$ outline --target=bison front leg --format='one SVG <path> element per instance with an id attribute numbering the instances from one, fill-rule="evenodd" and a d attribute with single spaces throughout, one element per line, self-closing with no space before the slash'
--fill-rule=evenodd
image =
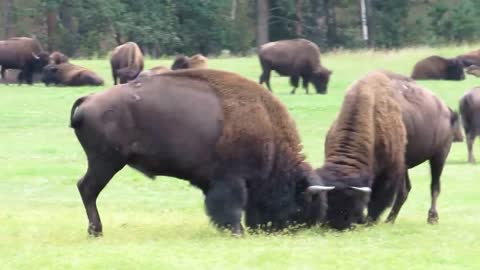
<path id="1" fill-rule="evenodd" d="M 247 200 L 247 191 L 245 181 L 238 177 L 231 177 L 221 177 L 214 180 L 210 189 L 207 193 L 205 201 L 207 213 L 210 217 L 212 222 L 221 229 L 227 229 L 231 230 L 232 234 L 238 236 L 243 234 L 243 229 L 241 223 L 241 216 Z"/>
<path id="2" fill-rule="evenodd" d="M 401 208 L 406 200 L 411 189 L 411 184 L 408 173 L 408 169 L 405 174 L 405 180 L 404 182 L 399 189 L 396 196 L 394 204 L 391 211 L 388 216 L 386 222 L 390 223 L 394 223 L 396 219 Z"/>
<path id="3" fill-rule="evenodd" d="M 290 83 L 293 87 L 293 89 L 292 89 L 290 94 L 295 94 L 296 89 L 298 88 L 299 80 L 299 76 L 291 76 L 290 79 Z"/>
<path id="4" fill-rule="evenodd" d="M 379 176 L 374 182 L 370 199 L 368 206 L 368 215 L 367 219 L 369 223 L 374 223 L 378 220 L 379 216 L 383 213 L 385 209 L 391 205 L 398 189 L 398 185 L 404 183 L 404 172 L 401 174 L 393 173 L 387 173 Z"/>
<path id="5" fill-rule="evenodd" d="M 89 222 L 88 231 L 89 235 L 97 237 L 102 235 L 102 225 L 96 203 L 98 195 L 110 180 L 124 165 L 112 165 L 111 162 L 107 162 L 99 160 L 90 160 L 88 169 L 84 177 L 78 181 L 77 186 L 84 204 Z"/>

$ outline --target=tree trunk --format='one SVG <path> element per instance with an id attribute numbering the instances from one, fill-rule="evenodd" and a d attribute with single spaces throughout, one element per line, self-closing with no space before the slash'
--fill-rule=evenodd
<path id="1" fill-rule="evenodd" d="M 326 13 L 327 35 L 327 43 L 329 46 L 331 48 L 336 46 L 338 42 L 337 38 L 336 27 L 336 19 L 335 4 L 335 0 L 325 0 L 324 5 L 325 3 Z"/>
<path id="2" fill-rule="evenodd" d="M 368 46 L 371 48 L 375 47 L 375 43 L 374 38 L 375 34 L 374 27 L 375 26 L 374 22 L 373 9 L 372 4 L 372 0 L 365 0 L 366 8 L 366 13 L 368 32 L 369 37 L 368 40 Z"/>
<path id="3" fill-rule="evenodd" d="M 295 32 L 297 37 L 302 37 L 303 35 L 303 13 L 302 15 L 303 0 L 296 0 L 296 13 Z"/>
<path id="4" fill-rule="evenodd" d="M 6 0 L 4 4 L 4 8 L 5 28 L 5 38 L 8 38 L 16 36 L 16 23 L 17 19 L 16 16 L 16 12 L 14 2 L 14 0 Z"/>
<path id="5" fill-rule="evenodd" d="M 366 0 L 360 0 L 361 14 L 361 19 L 362 35 L 364 42 L 365 40 L 366 45 L 368 45 L 369 36 L 368 33 L 368 24 L 366 6 Z"/>
<path id="6" fill-rule="evenodd" d="M 57 18 L 56 10 L 53 8 L 49 8 L 47 11 L 46 17 L 47 25 L 48 46 L 48 51 L 52 51 L 55 49 L 55 45 Z"/>
<path id="7" fill-rule="evenodd" d="M 236 16 L 237 4 L 237 0 L 232 0 L 231 15 L 231 20 L 235 20 Z"/>
<path id="8" fill-rule="evenodd" d="M 256 33 L 256 40 L 257 48 L 266 43 L 269 42 L 269 4 L 268 0 L 256 0 L 257 7 L 256 14 L 257 12 Z"/>

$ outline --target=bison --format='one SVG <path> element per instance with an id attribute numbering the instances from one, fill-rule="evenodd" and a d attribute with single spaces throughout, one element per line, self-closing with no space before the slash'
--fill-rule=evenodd
<path id="1" fill-rule="evenodd" d="M 88 162 L 88 169 L 77 185 L 86 210 L 89 222 L 88 232 L 96 237 L 102 234 L 102 227 L 96 204 L 97 196 L 117 172 L 127 165 L 152 178 L 156 176 L 170 176 L 186 180 L 203 191 L 205 197 L 206 211 L 214 224 L 221 228 L 229 228 L 233 234 L 242 234 L 241 217 L 245 210 L 245 223 L 249 228 L 273 230 L 281 229 L 293 224 L 314 224 L 321 221 L 325 213 L 325 195 L 321 190 L 330 188 L 324 186 L 309 165 L 304 161 L 300 139 L 293 120 L 279 100 L 256 83 L 232 73 L 203 69 L 190 69 L 137 79 L 126 84 L 115 86 L 105 91 L 82 97 L 75 101 L 71 110 L 71 126 L 86 154 Z"/>
<path id="2" fill-rule="evenodd" d="M 434 55 L 426 58 L 416 63 L 412 72 L 411 77 L 416 80 L 457 80 L 457 81 L 465 79 L 465 75 L 463 70 L 464 66 L 462 60 L 458 58 L 453 58 L 449 59 Z"/>
<path id="3" fill-rule="evenodd" d="M 29 84 L 33 84 L 33 74 L 36 72 L 41 72 L 42 68 L 49 63 L 49 54 L 45 52 L 39 42 L 35 39 L 24 37 L 16 37 L 1 41 L 0 42 L 0 57 L 1 75 L 2 79 L 5 79 L 5 71 L 8 69 L 18 69 L 22 71 L 18 75 L 18 82 L 21 83 L 24 81 Z"/>
<path id="4" fill-rule="evenodd" d="M 303 39 L 294 39 L 292 40 L 284 40 L 267 43 L 261 46 L 258 54 L 262 69 L 262 73 L 260 77 L 260 84 L 265 82 L 269 90 L 272 91 L 270 84 L 270 74 L 272 70 L 276 71 L 280 76 L 290 76 L 290 82 L 293 87 L 291 94 L 294 94 L 298 86 L 300 77 L 303 79 L 303 87 L 308 95 L 308 85 L 311 81 L 316 88 L 316 92 L 320 94 L 326 94 L 330 76 L 332 72 L 321 65 L 320 58 L 320 51 L 317 45 L 310 41 Z"/>
<path id="5" fill-rule="evenodd" d="M 467 145 L 468 155 L 468 162 L 475 163 L 475 160 L 472 149 L 474 142 L 475 138 L 480 132 L 480 87 L 475 87 L 464 94 L 460 100 L 459 104 L 459 108 L 461 116 L 463 126 L 465 133 Z"/>
<path id="6" fill-rule="evenodd" d="M 376 221 L 380 215 L 392 202 L 399 187 L 403 185 L 405 170 L 405 149 L 407 142 L 406 130 L 402 120 L 402 113 L 398 98 L 399 93 L 390 79 L 383 72 L 372 72 L 352 85 L 347 92 L 337 118 L 330 128 L 325 143 L 325 163 L 316 172 L 325 185 L 335 187 L 328 194 L 327 198 L 328 204 L 326 223 L 333 228 L 341 230 L 351 227 L 354 223 L 363 222 L 363 211 L 368 206 L 368 216 L 370 221 Z M 307 189 L 314 190 L 315 186 Z"/>
<path id="7" fill-rule="evenodd" d="M 43 71 L 43 75 L 42 80 L 47 86 L 50 84 L 72 86 L 95 85 L 103 85 L 104 83 L 103 79 L 93 72 L 83 67 L 71 64 L 72 63 L 63 63 L 61 64 L 50 64 L 45 67 Z"/>
<path id="8" fill-rule="evenodd" d="M 120 84 L 124 84 L 131 80 L 135 79 L 138 75 L 143 69 L 144 65 L 143 55 L 139 47 L 136 43 L 132 42 L 128 42 L 115 48 L 112 53 L 110 62 L 111 64 L 113 79 L 115 86 L 119 78 Z"/>
<path id="9" fill-rule="evenodd" d="M 155 75 L 164 73 L 170 71 L 170 69 L 166 67 L 162 66 L 158 66 L 151 68 L 152 69 L 142 71 L 137 77 L 138 78 L 147 77 Z"/>
<path id="10" fill-rule="evenodd" d="M 50 63 L 57 64 L 57 65 L 60 64 L 69 62 L 69 60 L 67 56 L 60 52 L 56 51 L 50 54 Z"/>
<path id="11" fill-rule="evenodd" d="M 185 55 L 180 55 L 175 58 L 174 62 L 171 67 L 172 70 L 182 69 L 197 68 L 208 68 L 208 58 L 200 54 L 196 54 L 191 57 L 183 56 Z"/>
<path id="12" fill-rule="evenodd" d="M 407 169 L 414 168 L 426 161 L 429 161 L 431 173 L 431 205 L 429 210 L 427 219 L 428 223 L 433 224 L 438 222 L 438 213 L 436 207 L 438 197 L 440 193 L 440 179 L 445 162 L 450 150 L 452 142 L 462 141 L 463 137 L 461 132 L 458 114 L 450 109 L 447 105 L 429 90 L 422 87 L 417 84 L 410 78 L 400 75 L 384 71 L 385 74 L 389 77 L 399 95 L 396 96 L 402 112 L 403 120 L 407 134 L 407 144 L 405 154 L 405 160 Z M 399 187 L 395 201 L 391 211 L 386 222 L 394 222 L 402 206 L 406 199 L 411 188 L 410 178 L 407 170 L 405 172 L 405 181 L 403 186 Z"/>

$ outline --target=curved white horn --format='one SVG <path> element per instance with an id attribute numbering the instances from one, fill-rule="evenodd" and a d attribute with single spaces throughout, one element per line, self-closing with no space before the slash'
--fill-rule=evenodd
<path id="1" fill-rule="evenodd" d="M 32 52 L 32 56 L 36 59 L 38 60 L 39 58 L 40 57 L 36 54 L 34 53 L 36 52 Z"/>
<path id="2" fill-rule="evenodd" d="M 315 186 L 310 186 L 307 188 L 307 192 L 312 193 L 317 193 L 317 192 L 333 190 L 336 187 L 332 186 L 325 186 L 313 185 Z"/>
<path id="3" fill-rule="evenodd" d="M 371 193 L 372 191 L 370 187 L 356 187 L 350 186 L 350 188 L 356 190 L 366 193 Z"/>

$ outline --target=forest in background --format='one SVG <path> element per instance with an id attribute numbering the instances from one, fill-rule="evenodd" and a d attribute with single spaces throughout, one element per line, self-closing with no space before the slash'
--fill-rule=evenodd
<path id="1" fill-rule="evenodd" d="M 0 0 L 0 22 L 4 26 L 0 32 L 0 39 L 16 36 L 37 37 L 49 51 L 59 50 L 72 57 L 89 57 L 104 56 L 114 47 L 127 41 L 138 42 L 145 54 L 155 58 L 165 55 L 202 53 L 206 55 L 216 55 L 226 51 L 236 54 L 249 54 L 257 46 L 269 41 L 302 37 L 316 42 L 323 51 L 340 48 L 396 48 L 421 45 L 435 46 L 449 44 L 472 42 L 480 38 L 480 28 L 476 19 L 480 13 L 480 0 L 81 0 Z M 368 41 L 362 27 L 362 3 L 366 21 Z"/>

